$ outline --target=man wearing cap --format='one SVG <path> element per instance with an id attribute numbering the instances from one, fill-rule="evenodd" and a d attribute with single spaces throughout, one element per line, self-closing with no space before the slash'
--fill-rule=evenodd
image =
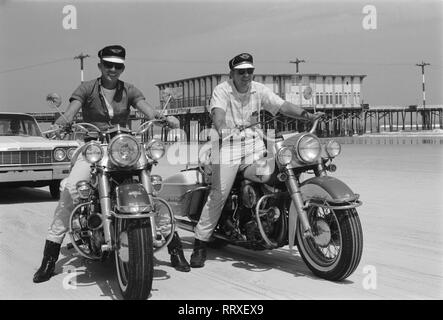
<path id="1" fill-rule="evenodd" d="M 221 215 L 223 207 L 233 184 L 238 170 L 256 170 L 250 165 L 262 157 L 266 150 L 263 140 L 253 128 L 244 128 L 252 125 L 257 121 L 252 118 L 259 115 L 262 108 L 275 116 L 279 112 L 289 117 L 313 121 L 320 117 L 323 113 L 312 114 L 300 107 L 282 99 L 263 84 L 252 81 L 254 71 L 253 58 L 250 53 L 242 53 L 229 60 L 230 79 L 221 83 L 214 88 L 209 108 L 212 117 L 213 127 L 217 132 L 219 137 L 225 137 L 227 132 L 229 136 L 234 129 L 239 133 L 235 135 L 240 138 L 228 140 L 224 139 L 218 152 L 212 152 L 212 187 L 206 203 L 203 209 L 198 223 L 195 229 L 195 241 L 190 263 L 193 268 L 203 267 L 206 259 L 206 244 L 210 239 Z M 259 178 L 265 182 L 269 177 L 265 174 Z"/>
<path id="2" fill-rule="evenodd" d="M 69 105 L 63 117 L 58 118 L 55 123 L 56 126 L 69 124 L 81 108 L 83 121 L 95 125 L 103 131 L 115 125 L 119 124 L 126 127 L 128 123 L 131 106 L 143 113 L 150 120 L 162 116 L 147 103 L 141 91 L 132 84 L 118 80 L 125 68 L 125 61 L 126 51 L 121 45 L 112 45 L 104 48 L 98 52 L 99 61 L 98 67 L 102 75 L 96 79 L 81 83 L 71 96 Z M 48 230 L 44 249 L 42 265 L 34 275 L 33 281 L 37 283 L 49 280 L 53 274 L 61 245 L 66 234 L 70 215 L 78 198 L 76 187 L 77 181 L 90 179 L 90 166 L 80 154 L 68 177 L 61 193 L 59 202 L 54 214 L 53 220 Z M 184 256 L 180 239 L 176 232 L 167 248 L 171 256 L 171 262 L 173 267 L 180 271 L 189 271 L 190 267 Z M 178 119 L 174 117 L 167 117 L 166 120 L 171 128 L 179 127 Z"/>

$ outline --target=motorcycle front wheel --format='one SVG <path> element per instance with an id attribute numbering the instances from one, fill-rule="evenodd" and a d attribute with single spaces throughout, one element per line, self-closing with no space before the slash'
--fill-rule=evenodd
<path id="1" fill-rule="evenodd" d="M 297 225 L 297 244 L 302 258 L 312 272 L 319 277 L 332 281 L 339 281 L 347 278 L 354 272 L 360 261 L 362 253 L 363 243 L 363 237 L 361 225 L 357 212 L 355 208 L 343 210 L 333 210 L 326 208 L 318 207 L 310 205 L 307 209 L 308 218 L 312 229 L 313 237 L 308 237 L 304 238 L 301 224 L 299 219 Z"/>
<path id="2" fill-rule="evenodd" d="M 143 300 L 147 299 L 151 291 L 153 278 L 153 244 L 150 221 L 145 219 L 128 221 L 128 220 L 116 219 L 116 241 L 115 260 L 119 285 L 122 294 L 124 299 L 137 300 Z"/>

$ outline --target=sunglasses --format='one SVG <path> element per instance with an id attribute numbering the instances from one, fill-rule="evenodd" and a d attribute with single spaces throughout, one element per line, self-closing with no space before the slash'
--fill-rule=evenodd
<path id="1" fill-rule="evenodd" d="M 103 60 L 102 63 L 103 66 L 108 69 L 112 69 L 113 66 L 116 70 L 120 70 L 123 69 L 124 65 L 123 63 L 116 63 Z"/>
<path id="2" fill-rule="evenodd" d="M 246 73 L 249 74 L 253 74 L 254 70 L 254 68 L 248 68 L 244 69 L 236 69 L 237 73 L 240 75 L 242 75 Z"/>

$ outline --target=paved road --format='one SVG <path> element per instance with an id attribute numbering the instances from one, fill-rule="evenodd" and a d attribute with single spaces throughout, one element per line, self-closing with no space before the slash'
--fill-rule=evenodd
<path id="1" fill-rule="evenodd" d="M 299 299 L 443 299 L 443 266 L 442 207 L 441 186 L 443 182 L 442 157 L 442 146 L 370 146 L 346 145 L 341 159 L 337 160 L 338 170 L 335 175 L 349 184 L 362 198 L 364 204 L 359 210 L 364 233 L 364 250 L 362 260 L 356 271 L 345 281 L 338 283 L 329 282 L 315 277 L 308 269 L 296 250 L 291 253 L 287 247 L 272 251 L 255 252 L 229 246 L 223 249 L 209 251 L 208 258 L 205 268 L 195 269 L 188 273 L 180 273 L 171 267 L 166 249 L 155 253 L 156 262 L 151 300 L 201 299 L 248 299 L 252 300 Z M 32 283 L 32 276 L 40 263 L 46 231 L 56 204 L 51 198 L 47 189 L 20 188 L 16 189 L 0 189 L 0 299 L 120 299 L 113 260 L 101 263 L 85 261 L 74 252 L 66 249 L 66 238 L 56 269 L 57 275 L 47 282 L 39 284 Z M 192 251 L 193 234 L 180 230 L 184 245 L 185 254 L 188 258 Z M 170 174 L 172 168 L 164 166 L 153 171 L 165 175 Z M 420 156 L 410 156 L 412 148 L 419 148 Z"/>

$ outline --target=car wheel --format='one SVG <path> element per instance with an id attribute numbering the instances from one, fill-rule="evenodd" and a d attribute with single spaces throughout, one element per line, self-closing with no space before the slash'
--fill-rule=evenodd
<path id="1" fill-rule="evenodd" d="M 58 200 L 60 197 L 60 180 L 56 180 L 58 181 L 54 181 L 49 185 L 50 193 L 53 199 Z"/>

